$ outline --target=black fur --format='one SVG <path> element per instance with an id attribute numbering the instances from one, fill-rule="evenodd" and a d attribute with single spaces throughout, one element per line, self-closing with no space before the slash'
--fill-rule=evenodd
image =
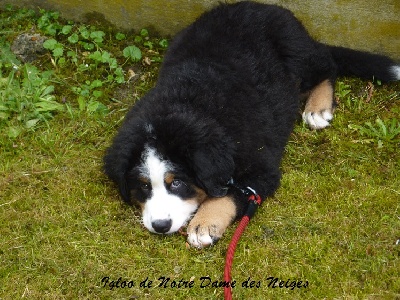
<path id="1" fill-rule="evenodd" d="M 247 201 L 234 189 L 228 189 L 227 183 L 232 177 L 238 186 L 250 186 L 264 198 L 273 195 L 280 183 L 280 164 L 284 149 L 298 114 L 300 95 L 307 92 L 326 79 L 333 83 L 338 75 L 351 74 L 363 77 L 382 76 L 382 80 L 393 79 L 387 68 L 395 64 L 389 59 L 371 55 L 366 58 L 373 69 L 366 68 L 365 64 L 349 67 L 350 63 L 360 52 L 327 46 L 313 40 L 291 12 L 280 7 L 249 2 L 241 2 L 233 5 L 221 5 L 200 17 L 197 21 L 177 35 L 168 50 L 156 86 L 131 109 L 107 153 L 104 160 L 106 174 L 118 184 L 124 201 L 129 201 L 132 184 L 129 180 L 129 172 L 138 163 L 145 144 L 152 144 L 167 158 L 182 169 L 194 182 L 211 196 L 222 196 L 228 193 L 237 195 L 237 217 L 242 216 Z"/>

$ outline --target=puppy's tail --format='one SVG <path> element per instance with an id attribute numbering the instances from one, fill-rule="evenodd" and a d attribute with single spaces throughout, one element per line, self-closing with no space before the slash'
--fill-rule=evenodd
<path id="1" fill-rule="evenodd" d="M 393 60 L 386 56 L 382 55 L 365 52 L 341 47 L 329 46 L 329 49 L 338 68 L 338 76 L 355 76 L 364 79 L 374 79 L 386 82 L 400 80 L 400 64 L 396 64 Z"/>

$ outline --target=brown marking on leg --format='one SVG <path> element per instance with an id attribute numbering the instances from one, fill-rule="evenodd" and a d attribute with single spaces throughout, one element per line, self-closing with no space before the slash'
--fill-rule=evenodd
<path id="1" fill-rule="evenodd" d="M 313 89 L 312 89 L 307 101 L 305 109 L 305 112 L 314 112 L 318 113 L 325 110 L 332 110 L 334 105 L 333 94 L 334 90 L 332 85 L 329 80 L 325 80 L 319 84 Z"/>
<path id="2" fill-rule="evenodd" d="M 236 216 L 236 207 L 234 200 L 231 196 L 227 196 L 219 198 L 212 198 L 208 199 L 202 203 L 192 220 L 190 222 L 187 230 L 188 236 L 188 241 L 193 247 L 202 248 L 212 244 L 218 240 L 222 236 L 226 229 L 234 220 Z"/>
<path id="3" fill-rule="evenodd" d="M 334 89 L 332 83 L 327 79 L 322 82 L 312 89 L 306 103 L 305 108 L 303 114 L 303 120 L 313 129 L 320 129 L 325 127 L 329 125 L 329 121 L 333 118 L 334 104 L 335 104 L 333 96 L 334 96 Z"/>

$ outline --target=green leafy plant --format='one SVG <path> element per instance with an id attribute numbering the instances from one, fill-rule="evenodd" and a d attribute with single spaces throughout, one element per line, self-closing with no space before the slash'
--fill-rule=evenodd
<path id="1" fill-rule="evenodd" d="M 342 99 L 346 98 L 351 91 L 351 86 L 344 83 L 345 82 L 339 81 L 338 81 L 336 85 L 336 88 L 335 95 L 341 99 Z"/>
<path id="2" fill-rule="evenodd" d="M 38 28 L 47 34 L 53 36 L 55 36 L 57 33 L 62 27 L 59 23 L 58 20 L 59 16 L 59 12 L 46 11 L 46 10 L 41 9 L 40 11 L 41 15 L 38 20 L 37 23 Z"/>
<path id="3" fill-rule="evenodd" d="M 142 59 L 142 54 L 140 49 L 137 47 L 133 45 L 131 46 L 127 46 L 129 47 L 124 48 L 123 53 L 124 57 L 128 58 L 129 59 L 134 62 L 140 61 L 141 57 Z"/>
<path id="4" fill-rule="evenodd" d="M 20 68 L 16 68 L 9 73 L 7 77 L 0 78 L 0 123 L 1 127 L 5 128 L 9 137 L 16 138 L 24 129 L 32 129 L 41 122 L 46 122 L 53 117 L 54 113 L 58 111 L 63 111 L 65 107 L 56 101 L 53 94 L 54 90 L 54 85 L 50 84 L 50 79 L 53 73 L 52 71 L 41 72 L 34 66 L 26 64 Z"/>
<path id="5" fill-rule="evenodd" d="M 165 49 L 167 48 L 169 44 L 167 39 L 161 39 L 158 44 L 159 44 L 159 46 Z"/>
<path id="6" fill-rule="evenodd" d="M 115 36 L 115 38 L 119 41 L 125 40 L 126 39 L 126 35 L 123 33 L 118 32 Z"/>
<path id="7" fill-rule="evenodd" d="M 4 28 L 11 28 L 2 32 L 7 34 L 0 38 L 0 86 L 1 90 L 0 115 L 0 130 L 6 130 L 9 137 L 16 137 L 27 129 L 33 129 L 40 124 L 47 123 L 56 113 L 66 109 L 70 116 L 83 113 L 92 116 L 106 116 L 109 112 L 109 108 L 115 106 L 113 91 L 119 85 L 130 82 L 132 78 L 140 78 L 139 84 L 135 86 L 135 93 L 141 93 L 146 90 L 146 84 L 155 79 L 148 73 L 133 71 L 132 64 L 137 64 L 139 69 L 150 68 L 153 63 L 162 61 L 162 55 L 159 51 L 164 51 L 168 45 L 167 39 L 151 38 L 147 29 L 143 29 L 135 36 L 120 32 L 106 32 L 96 25 L 79 24 L 61 19 L 58 12 L 39 10 L 39 16 L 35 15 L 34 10 L 16 10 L 11 6 L 7 6 L 6 18 L 0 20 L 0 25 Z M 20 28 L 21 21 L 26 22 L 26 28 L 37 28 L 40 34 L 48 37 L 42 45 L 49 52 L 31 65 L 25 65 L 18 60 L 10 49 L 10 45 L 6 42 L 13 38 L 15 33 L 14 29 Z M 141 73 L 141 77 L 136 76 Z"/>
<path id="8" fill-rule="evenodd" d="M 360 111 L 362 108 L 363 104 L 364 103 L 357 98 L 358 97 L 353 97 L 351 94 L 352 90 L 351 86 L 342 81 L 338 81 L 336 85 L 336 89 L 335 94 L 336 98 L 342 103 L 343 103 L 345 107 L 352 111 Z"/>
<path id="9" fill-rule="evenodd" d="M 378 117 L 375 121 L 375 124 L 369 122 L 365 122 L 364 126 L 356 125 L 349 125 L 350 128 L 358 131 L 361 135 L 366 137 L 368 142 L 376 142 L 379 148 L 383 147 L 384 143 L 388 143 L 400 140 L 400 122 L 395 118 L 384 121 Z"/>
<path id="10" fill-rule="evenodd" d="M 90 34 L 90 39 L 92 39 L 97 45 L 101 45 L 103 41 L 103 36 L 104 38 L 105 34 L 103 31 L 92 31 Z"/>
<path id="11" fill-rule="evenodd" d="M 76 75 L 82 75 L 86 74 L 90 77 L 97 73 L 102 74 L 101 78 L 90 80 L 85 80 L 85 84 L 73 84 L 70 88 L 73 93 L 78 96 L 77 100 L 80 111 L 85 111 L 90 113 L 99 112 L 104 115 L 108 112 L 107 107 L 99 100 L 105 95 L 100 90 L 96 89 L 106 84 L 111 85 L 114 83 L 120 84 L 125 82 L 124 73 L 117 60 L 109 51 L 102 49 L 105 33 L 92 26 L 80 25 L 81 26 L 65 25 L 60 28 L 60 33 L 66 36 L 67 43 L 52 38 L 45 41 L 43 47 L 51 51 L 51 60 L 54 66 L 59 67 L 63 67 L 68 63 L 73 65 L 77 71 Z M 76 47 L 72 49 L 71 45 L 81 46 L 84 52 L 79 51 Z"/>
<path id="12" fill-rule="evenodd" d="M 77 99 L 79 106 L 79 110 L 82 112 L 86 111 L 91 114 L 94 113 L 98 113 L 104 115 L 108 113 L 108 110 L 106 106 L 97 100 L 104 94 L 100 88 L 103 86 L 103 82 L 99 80 L 95 80 L 91 81 L 87 80 L 85 83 L 78 87 L 72 87 L 73 91 L 77 94 L 78 98 Z"/>
<path id="13" fill-rule="evenodd" d="M 3 70 L 11 70 L 14 68 L 18 67 L 21 63 L 16 57 L 10 48 L 10 44 L 8 43 L 3 43 L 5 44 L 0 44 L 0 51 L 1 55 L 0 64 L 0 76 L 2 71 Z"/>
<path id="14" fill-rule="evenodd" d="M 63 64 L 65 63 L 65 59 L 63 56 L 64 52 L 64 48 L 63 44 L 59 43 L 57 40 L 53 39 L 47 39 L 43 44 L 43 46 L 44 48 L 52 51 L 52 54 L 54 58 L 54 60 L 52 61 L 55 66 L 58 64 Z"/>

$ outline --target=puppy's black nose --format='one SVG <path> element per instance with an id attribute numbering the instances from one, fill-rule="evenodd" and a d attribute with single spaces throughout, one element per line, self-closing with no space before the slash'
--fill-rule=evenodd
<path id="1" fill-rule="evenodd" d="M 152 222 L 152 226 L 155 231 L 159 233 L 165 233 L 169 231 L 172 225 L 172 220 L 170 219 L 160 219 Z"/>

